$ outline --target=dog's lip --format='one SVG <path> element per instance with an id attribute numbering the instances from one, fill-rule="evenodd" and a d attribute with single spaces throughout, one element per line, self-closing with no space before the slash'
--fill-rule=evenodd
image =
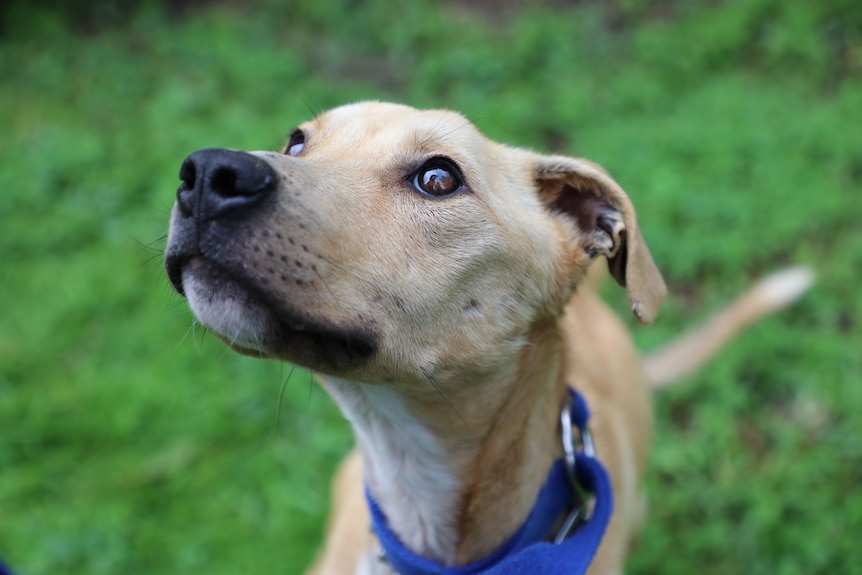
<path id="1" fill-rule="evenodd" d="M 226 343 L 242 353 L 286 359 L 327 372 L 325 364 L 334 363 L 335 367 L 344 366 L 369 359 L 376 351 L 378 344 L 373 327 L 353 328 L 342 327 L 309 317 L 301 313 L 290 311 L 257 286 L 254 281 L 218 262 L 201 254 L 171 254 L 166 257 L 166 269 L 169 280 L 177 292 L 184 297 L 183 275 L 190 266 L 211 277 L 208 281 L 213 282 L 221 278 L 247 294 L 254 305 L 265 310 L 268 324 L 264 330 L 268 333 L 266 349 L 252 349 L 225 339 Z M 297 349 L 304 350 L 299 352 L 304 357 L 296 361 Z M 310 363 L 319 364 L 313 367 Z"/>
<path id="2" fill-rule="evenodd" d="M 182 271 L 194 256 L 190 255 L 181 255 L 168 253 L 165 258 L 165 268 L 168 279 L 175 291 L 180 295 L 185 297 L 182 276 Z"/>

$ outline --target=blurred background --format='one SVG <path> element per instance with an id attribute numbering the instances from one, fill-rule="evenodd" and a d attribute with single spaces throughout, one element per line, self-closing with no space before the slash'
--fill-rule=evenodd
<path id="1" fill-rule="evenodd" d="M 651 514 L 628 572 L 676 574 L 862 573 L 862 414 L 862 36 L 862 4 L 856 0 L 552 0 L 529 2 L 478 0 L 387 2 L 381 0 L 216 1 L 7 0 L 0 10 L 0 551 L 22 574 L 300 573 L 320 541 L 332 470 L 352 441 L 347 425 L 307 371 L 240 357 L 192 326 L 184 301 L 170 291 L 160 257 L 182 159 L 197 148 L 279 149 L 292 127 L 335 105 L 370 98 L 461 110 L 490 138 L 543 151 L 585 156 L 605 166 L 630 194 L 671 295 L 654 327 L 632 327 L 640 348 L 649 350 L 698 322 L 761 275 L 798 262 L 816 267 L 820 282 L 798 305 L 752 328 L 703 372 L 657 397 L 657 436 L 649 476 Z M 607 298 L 631 324 L 623 291 L 608 285 Z"/>

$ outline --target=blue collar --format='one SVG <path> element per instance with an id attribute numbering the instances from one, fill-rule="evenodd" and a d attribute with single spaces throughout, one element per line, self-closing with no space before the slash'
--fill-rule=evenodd
<path id="1" fill-rule="evenodd" d="M 595 554 L 609 522 L 613 505 L 613 498 L 609 476 L 600 462 L 593 456 L 588 434 L 589 411 L 583 398 L 578 392 L 570 390 L 570 406 L 563 414 L 564 438 L 564 452 L 575 457 L 555 462 L 531 512 L 523 526 L 505 543 L 488 557 L 465 566 L 457 567 L 446 567 L 419 556 L 408 550 L 391 530 L 386 518 L 366 487 L 365 493 L 371 516 L 372 527 L 382 548 L 385 559 L 399 575 L 568 575 L 579 575 L 585 573 Z M 595 498 L 590 518 L 575 525 L 575 532 L 559 543 L 547 542 L 548 535 L 565 511 L 571 509 L 585 511 L 589 497 Z M 580 431 L 584 446 L 582 451 L 573 452 L 565 439 L 567 419 Z M 575 519 L 574 512 L 566 519 Z"/>

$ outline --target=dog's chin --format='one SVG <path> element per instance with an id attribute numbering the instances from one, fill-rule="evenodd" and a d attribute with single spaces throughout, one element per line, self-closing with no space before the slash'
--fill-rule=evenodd
<path id="1" fill-rule="evenodd" d="M 262 306 L 258 304 L 248 291 L 227 276 L 216 278 L 213 273 L 204 273 L 198 260 L 192 260 L 182 273 L 182 287 L 190 308 L 200 323 L 215 334 L 232 348 L 241 353 L 249 355 L 266 356 L 272 355 L 273 349 L 272 335 L 273 327 L 269 318 Z"/>
<path id="2" fill-rule="evenodd" d="M 308 314 L 289 310 L 252 282 L 203 257 L 194 257 L 183 263 L 180 274 L 182 283 L 177 288 L 187 299 L 190 308 L 201 324 L 214 333 L 234 350 L 242 354 L 288 361 L 317 371 L 338 375 L 356 368 L 368 361 L 376 353 L 377 343 L 371 325 L 358 328 L 340 327 L 329 321 L 308 318 Z"/>

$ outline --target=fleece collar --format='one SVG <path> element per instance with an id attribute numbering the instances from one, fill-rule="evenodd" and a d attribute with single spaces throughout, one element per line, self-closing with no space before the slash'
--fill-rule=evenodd
<path id="1" fill-rule="evenodd" d="M 386 518 L 366 486 L 365 493 L 371 517 L 372 528 L 381 545 L 385 561 L 400 575 L 579 575 L 585 573 L 594 556 L 605 532 L 612 513 L 613 499 L 609 476 L 599 460 L 586 450 L 574 452 L 574 470 L 565 458 L 555 462 L 531 512 L 525 523 L 510 539 L 489 556 L 468 565 L 457 567 L 446 567 L 419 556 L 408 550 L 391 530 Z M 558 543 L 548 542 L 548 535 L 566 510 L 585 506 L 585 498 L 594 500 L 590 517 L 579 525 L 572 535 Z M 569 412 L 572 424 L 579 430 L 581 438 L 588 435 L 589 411 L 582 395 L 571 389 Z"/>

